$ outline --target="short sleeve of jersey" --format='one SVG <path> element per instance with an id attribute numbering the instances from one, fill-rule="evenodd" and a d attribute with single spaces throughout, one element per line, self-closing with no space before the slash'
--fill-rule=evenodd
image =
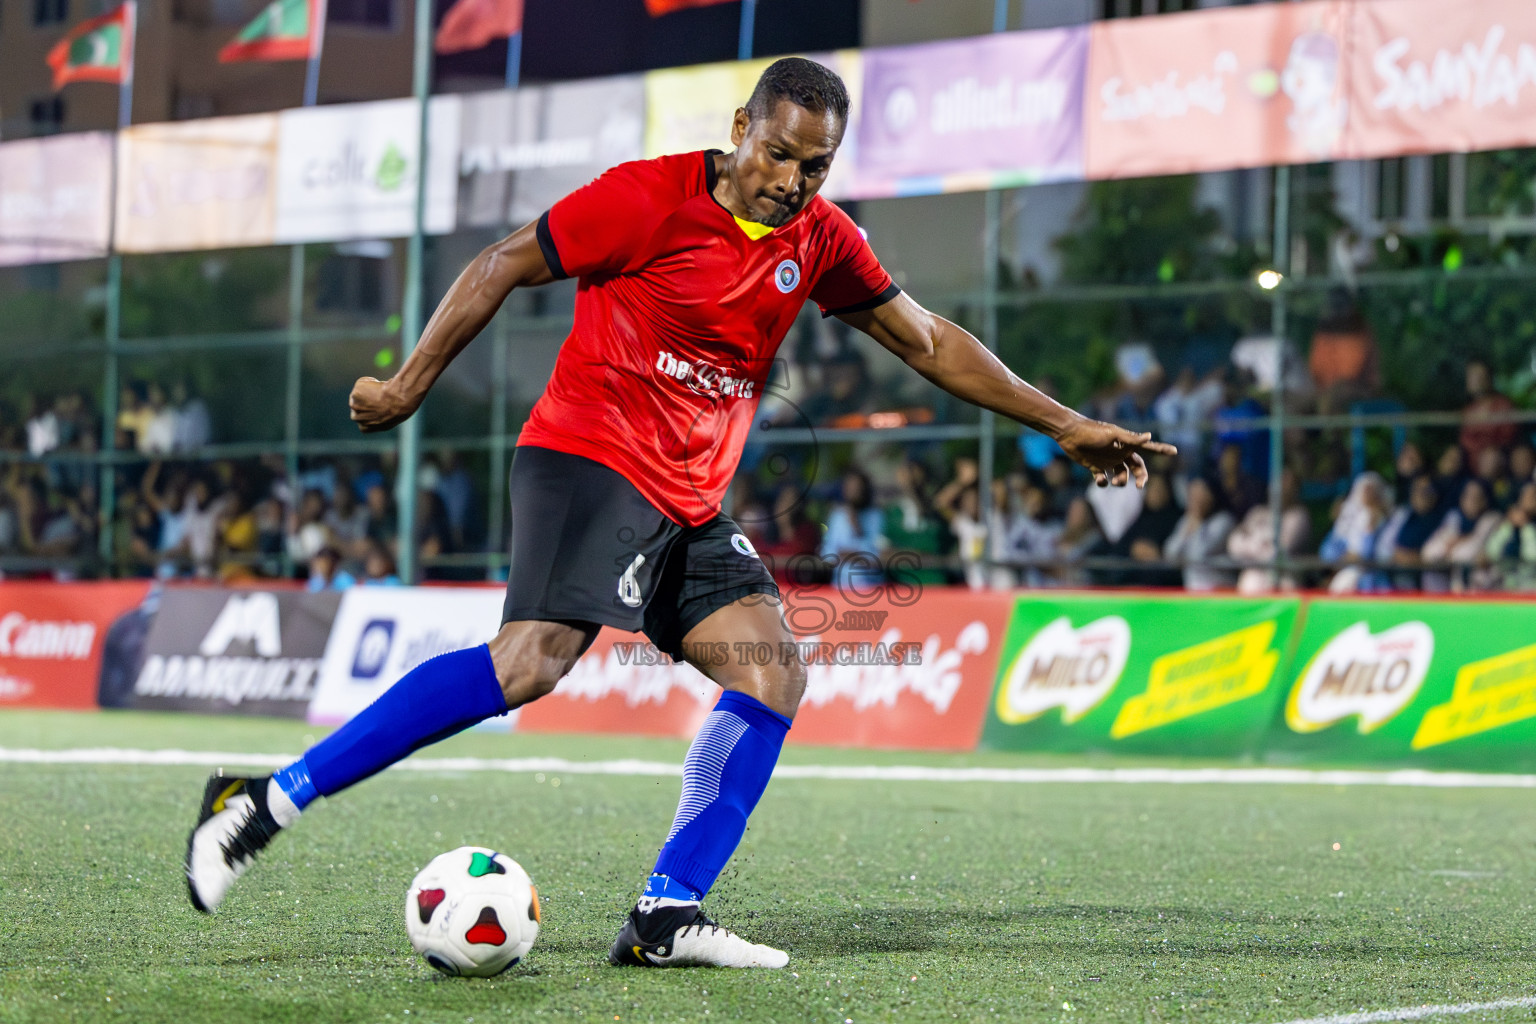
<path id="1" fill-rule="evenodd" d="M 659 221 L 686 197 L 676 176 L 666 174 L 659 161 L 639 161 L 618 165 L 555 203 L 540 219 L 536 228 L 538 240 L 550 270 L 556 278 L 577 278 L 590 275 L 621 273 L 638 255 Z"/>
<path id="2" fill-rule="evenodd" d="M 829 261 L 812 288 L 810 295 L 826 317 L 873 309 L 895 298 L 902 291 L 882 266 L 858 228 L 840 208 L 830 204 L 831 212 L 824 222 L 828 231 Z"/>

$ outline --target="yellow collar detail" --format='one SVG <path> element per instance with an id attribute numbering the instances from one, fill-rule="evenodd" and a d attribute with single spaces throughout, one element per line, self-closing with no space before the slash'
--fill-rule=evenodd
<path id="1" fill-rule="evenodd" d="M 740 228 L 751 240 L 756 241 L 772 233 L 775 228 L 762 224 L 748 221 L 736 216 L 732 215 L 735 222 Z"/>

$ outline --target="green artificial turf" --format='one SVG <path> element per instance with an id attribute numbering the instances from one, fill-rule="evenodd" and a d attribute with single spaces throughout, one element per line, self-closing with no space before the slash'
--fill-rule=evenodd
<path id="1" fill-rule="evenodd" d="M 206 772 L 198 768 L 0 764 L 0 1021 L 469 1022 L 546 1019 L 605 1021 L 1282 1021 L 1323 1014 L 1531 995 L 1536 985 L 1528 939 L 1536 877 L 1530 856 L 1536 831 L 1529 792 L 1284 786 L 928 783 L 779 780 L 769 788 L 740 851 L 707 903 L 725 925 L 791 952 L 790 968 L 780 972 L 648 971 L 608 967 L 604 953 L 648 868 L 677 800 L 676 778 L 474 773 L 388 773 L 317 807 L 273 846 L 212 919 L 189 908 L 179 865 Z M 403 896 L 413 874 L 435 854 L 468 843 L 506 850 L 532 873 L 544 901 L 544 932 L 523 966 L 490 981 L 440 978 L 413 955 L 403 933 Z M 83 714 L 0 713 L 0 747 L 158 746 L 275 753 L 300 749 L 311 728 L 295 723 L 122 714 Z M 684 746 L 674 741 L 474 734 L 435 747 L 431 754 L 679 760 Z M 798 748 L 787 755 L 797 763 L 1076 763 L 1067 759 L 876 754 Z M 1529 1008 L 1480 1018 L 1531 1019 Z"/>

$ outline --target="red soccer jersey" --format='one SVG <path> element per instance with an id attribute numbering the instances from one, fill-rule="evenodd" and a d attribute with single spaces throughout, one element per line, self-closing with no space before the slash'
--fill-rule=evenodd
<path id="1" fill-rule="evenodd" d="M 693 153 L 622 164 L 556 203 L 538 224 L 538 239 L 554 276 L 579 278 L 573 329 L 561 350 L 550 380 L 517 441 L 590 458 L 619 472 L 664 514 L 684 525 L 700 525 L 715 516 L 737 465 L 777 349 L 808 296 L 828 315 L 875 307 L 900 293 L 850 218 L 818 195 L 786 224 L 772 230 L 739 221 L 711 196 L 716 182 L 713 153 Z"/>

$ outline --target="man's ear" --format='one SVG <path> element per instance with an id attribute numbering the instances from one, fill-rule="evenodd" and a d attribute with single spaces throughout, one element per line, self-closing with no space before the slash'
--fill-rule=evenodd
<path id="1" fill-rule="evenodd" d="M 751 118 L 745 107 L 741 107 L 736 110 L 732 123 L 731 140 L 733 146 L 739 148 L 747 132 Z"/>

